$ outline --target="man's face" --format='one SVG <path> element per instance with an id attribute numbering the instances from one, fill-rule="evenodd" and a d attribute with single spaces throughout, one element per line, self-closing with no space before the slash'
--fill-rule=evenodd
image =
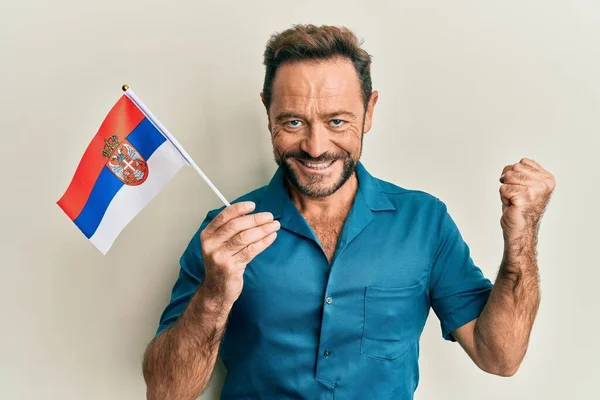
<path id="1" fill-rule="evenodd" d="M 272 87 L 272 99 L 269 111 L 269 129 L 271 133 L 275 160 L 282 168 L 287 178 L 300 192 L 309 197 L 320 198 L 326 197 L 338 190 L 353 174 L 361 154 L 363 133 L 370 131 L 373 108 L 377 100 L 377 92 L 373 93 L 366 111 L 364 107 L 359 79 L 352 63 L 344 58 L 337 58 L 325 61 L 306 61 L 285 63 L 278 68 Z"/>

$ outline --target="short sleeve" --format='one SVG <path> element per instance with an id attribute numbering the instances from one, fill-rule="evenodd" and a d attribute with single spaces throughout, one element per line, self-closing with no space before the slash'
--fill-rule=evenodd
<path id="1" fill-rule="evenodd" d="M 179 260 L 180 267 L 179 274 L 172 289 L 171 294 L 170 301 L 162 313 L 156 335 L 173 325 L 186 308 L 190 300 L 197 290 L 204 278 L 204 263 L 202 257 L 200 238 L 200 234 L 217 214 L 219 210 L 212 210 L 207 216 L 189 242 L 185 250 Z"/>
<path id="2" fill-rule="evenodd" d="M 480 268 L 475 265 L 470 254 L 470 249 L 463 239 L 457 226 L 448 212 L 446 205 L 438 199 L 438 239 L 431 271 L 429 288 L 432 308 L 440 320 L 443 338 L 452 342 L 456 341 L 451 332 L 478 317 L 486 304 L 493 285 L 489 279 L 485 278 Z"/>

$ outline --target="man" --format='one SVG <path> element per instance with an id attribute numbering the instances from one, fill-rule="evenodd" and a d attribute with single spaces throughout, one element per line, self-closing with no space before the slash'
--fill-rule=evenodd
<path id="1" fill-rule="evenodd" d="M 372 177 L 359 160 L 364 136 L 370 130 L 378 93 L 371 88 L 370 59 L 350 30 L 335 27 L 296 26 L 272 37 L 264 54 L 266 73 L 261 98 L 266 108 L 275 159 L 279 167 L 269 184 L 238 199 L 232 206 L 210 211 L 180 260 L 181 269 L 156 335 L 146 351 L 143 366 L 149 399 L 195 399 L 208 384 L 219 352 L 228 372 L 221 395 L 225 399 L 412 399 L 418 383 L 419 339 L 431 307 L 439 318 L 444 339 L 459 342 L 475 363 L 488 373 L 511 377 L 524 357 L 539 301 L 536 249 L 538 225 L 555 185 L 553 176 L 530 158 L 505 167 L 500 178 L 504 256 L 494 286 L 471 260 L 469 249 L 441 200 L 424 192 L 405 189 Z"/>

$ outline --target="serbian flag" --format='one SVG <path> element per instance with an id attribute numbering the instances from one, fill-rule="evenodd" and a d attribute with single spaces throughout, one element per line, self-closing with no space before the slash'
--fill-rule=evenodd
<path id="1" fill-rule="evenodd" d="M 102 254 L 106 254 L 122 230 L 174 176 L 184 165 L 188 164 L 187 155 L 180 146 L 133 93 L 128 87 L 124 86 L 124 93 L 114 105 L 86 149 L 77 167 L 71 182 L 64 194 L 57 203 L 80 230 L 97 248 Z"/>

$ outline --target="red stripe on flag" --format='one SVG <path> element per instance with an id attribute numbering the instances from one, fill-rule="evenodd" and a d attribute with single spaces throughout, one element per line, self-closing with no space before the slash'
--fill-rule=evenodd
<path id="1" fill-rule="evenodd" d="M 120 142 L 146 117 L 127 96 L 123 95 L 112 108 L 105 118 L 98 131 L 91 141 L 81 159 L 70 184 L 62 197 L 57 203 L 72 221 L 77 218 L 87 201 L 96 181 L 105 165 L 107 159 L 102 154 L 106 139 L 115 134 Z"/>

